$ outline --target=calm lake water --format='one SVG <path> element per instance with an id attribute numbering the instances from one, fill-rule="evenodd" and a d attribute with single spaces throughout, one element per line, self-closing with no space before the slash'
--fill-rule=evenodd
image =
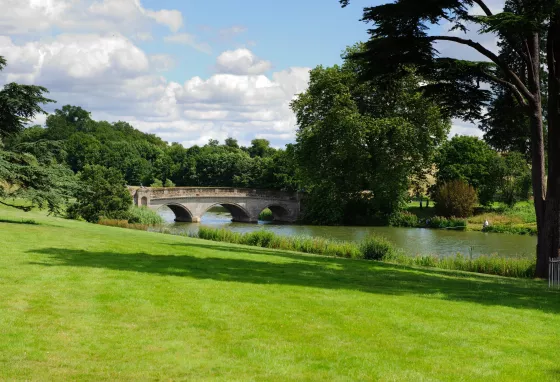
<path id="1" fill-rule="evenodd" d="M 230 221 L 231 217 L 228 213 L 217 209 L 212 210 L 203 215 L 201 223 L 174 223 L 175 216 L 170 209 L 164 207 L 157 212 L 166 220 L 166 226 L 175 233 L 196 232 L 201 225 L 216 228 L 225 228 L 238 232 L 248 232 L 262 229 L 271 231 L 277 234 L 286 236 L 299 235 L 322 237 L 340 240 L 359 241 L 373 233 L 384 236 L 411 255 L 422 254 L 431 254 L 443 256 L 448 256 L 460 253 L 465 255 L 496 254 L 506 257 L 533 256 L 535 252 L 536 242 L 536 237 L 516 235 L 447 230 L 420 229 L 416 228 L 376 227 L 355 227 L 343 226 L 337 227 L 278 224 L 271 222 L 260 222 L 256 224 L 233 223 Z"/>

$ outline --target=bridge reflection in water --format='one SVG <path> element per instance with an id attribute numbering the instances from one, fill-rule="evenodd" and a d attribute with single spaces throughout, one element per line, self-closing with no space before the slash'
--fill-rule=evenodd
<path id="1" fill-rule="evenodd" d="M 271 210 L 275 221 L 292 223 L 298 221 L 302 212 L 300 193 L 294 192 L 285 192 L 281 191 L 222 187 L 215 188 L 193 187 L 174 187 L 162 188 L 140 187 L 129 187 L 135 205 L 157 210 L 163 206 L 169 207 L 175 215 L 175 222 L 200 222 L 202 215 L 211 208 L 218 205 L 222 206 L 231 214 L 233 222 L 257 223 L 260 212 L 267 208 Z"/>

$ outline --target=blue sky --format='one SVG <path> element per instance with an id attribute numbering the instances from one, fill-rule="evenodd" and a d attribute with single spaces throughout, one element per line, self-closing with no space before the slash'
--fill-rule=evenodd
<path id="1" fill-rule="evenodd" d="M 350 7 L 342 9 L 336 0 L 285 0 L 280 2 L 249 0 L 238 1 L 224 0 L 205 1 L 193 0 L 144 0 L 143 4 L 146 8 L 179 9 L 185 16 L 185 25 L 181 30 L 198 36 L 201 41 L 211 43 L 212 53 L 206 54 L 193 48 L 180 49 L 176 46 L 162 44 L 158 41 L 143 44 L 147 52 L 171 54 L 177 58 L 177 67 L 165 76 L 172 80 L 181 82 L 186 77 L 200 76 L 206 77 L 212 74 L 216 56 L 224 50 L 245 46 L 250 48 L 257 56 L 265 58 L 273 63 L 271 71 L 282 70 L 293 66 L 306 67 L 313 67 L 320 64 L 328 66 L 340 62 L 340 54 L 346 46 L 367 38 L 366 24 L 359 22 L 363 6 L 369 2 L 356 0 Z M 220 37 L 218 31 L 237 26 L 246 30 L 234 36 Z M 164 27 L 157 27 L 157 35 L 162 38 L 167 32 Z"/>
<path id="2" fill-rule="evenodd" d="M 343 10 L 337 0 L 286 0 L 282 1 L 226 0 L 0 0 L 0 9 L 11 9 L 0 14 L 0 54 L 8 60 L 8 66 L 0 75 L 0 84 L 13 81 L 47 86 L 58 104 L 48 107 L 49 112 L 68 103 L 90 110 L 95 119 L 113 121 L 124 120 L 143 131 L 156 134 L 170 142 L 178 142 L 188 146 L 204 143 L 211 139 L 237 138 L 241 144 L 248 144 L 252 138 L 266 138 L 277 148 L 293 141 L 297 127 L 295 118 L 289 107 L 290 101 L 307 88 L 310 69 L 318 65 L 329 66 L 341 62 L 340 55 L 347 46 L 367 39 L 367 25 L 360 21 L 363 7 L 383 3 L 376 0 L 355 0 Z M 481 135 L 475 126 L 454 120 L 454 132 Z M 442 44 L 441 49 L 447 55 L 464 54 L 464 49 Z M 488 0 L 491 6 L 499 6 L 503 0 Z M 484 43 L 496 46 L 491 38 Z M 44 123 L 44 116 L 35 122 Z"/>

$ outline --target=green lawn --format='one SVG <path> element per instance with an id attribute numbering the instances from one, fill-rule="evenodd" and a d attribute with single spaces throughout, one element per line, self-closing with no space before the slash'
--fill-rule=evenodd
<path id="1" fill-rule="evenodd" d="M 181 237 L 114 228 L 45 217 L 36 211 L 26 214 L 0 208 L 0 219 L 34 218 L 40 225 L 0 223 L 0 380 L 225 380 L 295 380 L 376 380 L 391 381 L 474 380 L 559 380 L 560 292 L 549 292 L 543 282 L 393 266 L 380 263 L 328 258 L 216 243 Z"/>

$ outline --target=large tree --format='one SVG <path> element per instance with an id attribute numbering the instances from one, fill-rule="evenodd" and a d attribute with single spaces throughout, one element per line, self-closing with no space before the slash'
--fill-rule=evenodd
<path id="1" fill-rule="evenodd" d="M 291 106 L 296 115 L 299 129 L 297 135 L 296 155 L 303 185 L 311 193 L 305 216 L 315 223 L 342 223 L 348 215 L 355 224 L 356 215 L 377 214 L 381 219 L 399 209 L 407 198 L 413 177 L 421 177 L 424 171 L 431 168 L 433 151 L 445 138 L 449 130 L 449 121 L 441 116 L 438 107 L 414 91 L 420 79 L 411 72 L 389 89 L 375 81 L 359 82 L 357 75 L 362 68 L 352 61 L 346 60 L 343 65 L 326 68 L 318 67 L 311 71 L 309 89 L 295 99 Z M 345 54 L 361 51 L 364 46 L 358 45 L 349 49 Z"/>
<path id="2" fill-rule="evenodd" d="M 0 203 L 24 210 L 30 210 L 33 206 L 46 207 L 52 212 L 59 212 L 69 197 L 74 184 L 73 173 L 58 162 L 62 149 L 57 142 L 46 141 L 41 139 L 31 144 L 18 142 L 17 136 L 23 131 L 27 123 L 33 120 L 37 114 L 45 113 L 41 106 L 52 101 L 43 95 L 48 92 L 46 88 L 39 86 L 8 83 L 0 91 Z M 28 203 L 12 203 L 8 199 L 23 199 Z M 5 59 L 0 56 L 0 71 L 6 64 Z M 3 141 L 11 141 L 9 150 L 5 148 Z"/>
<path id="3" fill-rule="evenodd" d="M 510 0 L 507 5 L 515 5 L 515 12 L 508 10 L 494 14 L 485 0 L 397 0 L 392 3 L 364 8 L 363 21 L 373 23 L 366 51 L 355 56 L 366 68 L 362 74 L 367 78 L 392 78 L 402 76 L 411 65 L 427 80 L 422 89 L 425 95 L 437 100 L 449 116 L 471 121 L 478 121 L 483 118 L 483 112 L 492 97 L 491 91 L 480 85 L 484 82 L 501 86 L 513 96 L 530 121 L 530 130 L 533 192 L 537 218 L 538 236 L 536 277 L 546 277 L 549 258 L 559 257 L 560 245 L 560 2 L 556 0 Z M 517 60 L 513 61 L 499 56 L 479 43 L 457 34 L 446 35 L 431 34 L 432 25 L 448 22 L 453 30 L 466 32 L 469 25 L 474 23 L 480 34 L 496 34 L 501 39 L 508 42 Z M 434 45 L 440 42 L 448 42 L 460 45 L 465 50 L 472 50 L 484 56 L 486 60 L 477 62 L 440 56 Z M 545 144 L 543 126 L 543 110 L 545 106 L 548 125 L 548 182 L 545 186 Z M 542 88 L 543 74 L 548 85 L 547 104 L 543 105 Z M 476 6 L 482 10 L 483 15 L 472 15 L 472 9 Z M 347 6 L 350 0 L 339 0 L 343 6 Z M 544 64 L 546 71 L 541 70 Z"/>

